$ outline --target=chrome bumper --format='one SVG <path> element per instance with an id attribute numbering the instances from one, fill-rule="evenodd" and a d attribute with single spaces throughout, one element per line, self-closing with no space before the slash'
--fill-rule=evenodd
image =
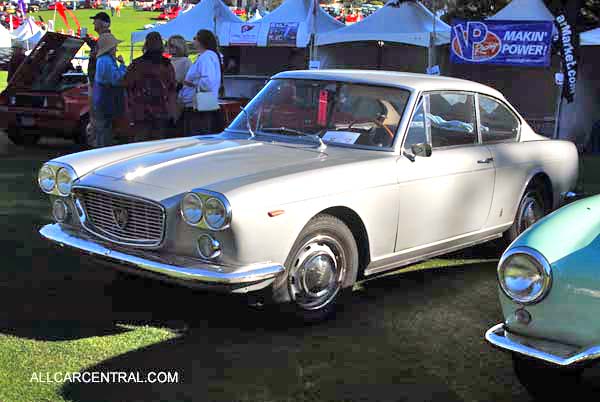
<path id="1" fill-rule="evenodd" d="M 212 264 L 194 259 L 181 257 L 173 257 L 168 261 L 159 261 L 160 257 L 144 255 L 140 252 L 125 250 L 121 251 L 97 240 L 64 228 L 57 224 L 49 224 L 40 229 L 40 234 L 45 238 L 61 246 L 67 246 L 92 255 L 103 261 L 115 266 L 140 275 L 150 274 L 150 276 L 168 281 L 189 285 L 197 284 L 202 288 L 209 288 L 213 286 L 217 289 L 240 293 L 261 289 L 269 285 L 277 275 L 284 271 L 284 267 L 276 264 L 255 264 L 244 266 L 234 267 Z"/>
<path id="2" fill-rule="evenodd" d="M 560 356 L 549 351 L 544 351 L 532 345 L 535 341 L 524 343 L 518 342 L 507 337 L 507 331 L 504 324 L 498 324 L 487 331 L 484 338 L 493 345 L 499 348 L 531 357 L 561 366 L 571 366 L 588 362 L 600 358 L 600 346 L 595 346 L 584 349 L 577 349 L 573 348 L 570 352 L 564 353 Z"/>

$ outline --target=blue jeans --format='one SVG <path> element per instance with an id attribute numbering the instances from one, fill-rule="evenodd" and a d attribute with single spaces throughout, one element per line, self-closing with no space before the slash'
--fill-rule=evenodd
<path id="1" fill-rule="evenodd" d="M 112 125 L 113 119 L 112 117 L 108 117 L 101 112 L 100 113 L 96 109 L 93 113 L 93 127 L 95 134 L 96 143 L 96 147 L 104 147 L 112 145 L 113 140 Z"/>

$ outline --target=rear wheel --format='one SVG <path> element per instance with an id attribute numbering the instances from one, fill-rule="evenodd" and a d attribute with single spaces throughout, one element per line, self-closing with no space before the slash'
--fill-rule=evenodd
<path id="1" fill-rule="evenodd" d="M 87 147 L 93 148 L 95 144 L 94 139 L 94 134 L 91 125 L 89 117 L 86 115 L 81 117 L 78 125 L 77 130 L 74 134 L 73 138 L 76 144 Z"/>
<path id="2" fill-rule="evenodd" d="M 572 397 L 577 394 L 581 380 L 583 368 L 564 368 L 518 354 L 513 354 L 513 365 L 515 374 L 517 378 L 535 400 L 555 400 L 562 397 Z"/>
<path id="3" fill-rule="evenodd" d="M 532 186 L 527 188 L 521 200 L 512 226 L 504 234 L 504 238 L 507 243 L 512 243 L 519 235 L 532 226 L 546 214 L 546 207 L 544 204 L 543 189 L 537 186 Z"/>
<path id="4" fill-rule="evenodd" d="M 276 301 L 288 301 L 288 305 L 299 318 L 308 323 L 321 321 L 330 317 L 335 313 L 337 305 L 345 294 L 350 292 L 355 281 L 358 267 L 358 251 L 355 239 L 347 225 L 337 218 L 329 215 L 319 215 L 311 220 L 299 235 L 286 261 L 286 273 L 273 284 L 273 296 Z"/>

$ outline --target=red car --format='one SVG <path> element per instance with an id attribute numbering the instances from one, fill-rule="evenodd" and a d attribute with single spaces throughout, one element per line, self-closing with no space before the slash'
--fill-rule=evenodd
<path id="1" fill-rule="evenodd" d="M 89 110 L 87 76 L 82 72 L 74 71 L 70 62 L 84 43 L 81 39 L 56 33 L 47 33 L 18 69 L 6 88 L 0 95 L 0 129 L 7 131 L 9 137 L 14 143 L 30 145 L 37 143 L 42 134 L 70 138 L 79 143 L 85 143 L 85 132 L 89 119 Z"/>
<path id="2" fill-rule="evenodd" d="M 182 9 L 181 7 L 176 5 L 167 9 L 156 18 L 159 20 L 171 20 L 176 18 Z"/>
<path id="3" fill-rule="evenodd" d="M 6 14 L 1 17 L 2 19 L 1 21 L 4 26 L 8 28 L 10 25 L 10 21 L 12 15 L 12 23 L 13 29 L 15 29 L 19 27 L 22 23 L 22 19 L 15 14 Z"/>
<path id="4" fill-rule="evenodd" d="M 158 0 L 155 2 L 150 6 L 144 7 L 143 10 L 146 11 L 163 11 L 164 7 L 163 2 L 164 1 Z"/>
<path id="5" fill-rule="evenodd" d="M 44 36 L 18 69 L 6 88 L 0 95 L 0 130 L 4 130 L 15 144 L 26 145 L 35 145 L 42 135 L 69 138 L 82 145 L 90 145 L 88 130 L 90 104 L 88 96 L 87 75 L 73 67 L 71 61 L 85 42 L 81 38 L 50 32 Z M 231 98 L 219 100 L 228 124 L 239 113 L 240 107 L 246 104 L 248 99 Z M 126 140 L 133 135 L 126 118 L 115 119 L 115 137 Z"/>

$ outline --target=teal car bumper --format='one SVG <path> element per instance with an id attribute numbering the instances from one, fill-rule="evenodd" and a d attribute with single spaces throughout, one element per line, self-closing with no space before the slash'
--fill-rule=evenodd
<path id="1" fill-rule="evenodd" d="M 600 346 L 594 346 L 587 348 L 579 348 L 575 346 L 563 344 L 551 341 L 526 337 L 509 332 L 504 324 L 498 324 L 488 330 L 485 335 L 486 340 L 496 347 L 503 350 L 516 353 L 564 367 L 580 365 L 587 363 L 600 358 Z"/>

